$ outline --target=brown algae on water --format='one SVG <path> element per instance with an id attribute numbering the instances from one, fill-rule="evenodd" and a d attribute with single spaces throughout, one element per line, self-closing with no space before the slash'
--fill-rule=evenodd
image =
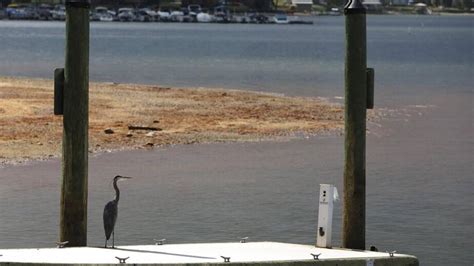
<path id="1" fill-rule="evenodd" d="M 343 110 L 341 106 L 320 98 L 292 97 L 276 94 L 224 89 L 186 88 L 172 88 L 155 85 L 147 85 L 104 83 L 90 83 L 89 107 L 89 146 L 91 152 L 159 146 L 163 145 L 239 141 L 251 141 L 289 137 L 295 134 L 318 134 L 340 131 L 343 127 Z M 53 116 L 53 80 L 9 78 L 0 78 L 0 160 L 2 164 L 26 160 L 34 160 L 59 156 L 62 136 L 62 116 Z"/>

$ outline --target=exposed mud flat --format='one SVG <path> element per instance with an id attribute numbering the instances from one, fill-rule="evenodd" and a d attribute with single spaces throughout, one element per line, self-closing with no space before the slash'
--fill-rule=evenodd
<path id="1" fill-rule="evenodd" d="M 223 89 L 189 88 L 172 88 L 155 85 L 147 85 L 104 83 L 90 83 L 89 152 L 99 152 L 113 150 L 144 148 L 176 144 L 270 140 L 295 136 L 333 133 L 340 132 L 343 127 L 343 110 L 341 105 L 330 102 L 322 98 L 292 97 L 276 94 Z M 59 156 L 61 152 L 62 126 L 62 117 L 53 115 L 53 80 L 10 78 L 2 77 L 0 81 L 0 161 L 2 165 L 30 160 L 38 160 Z"/>

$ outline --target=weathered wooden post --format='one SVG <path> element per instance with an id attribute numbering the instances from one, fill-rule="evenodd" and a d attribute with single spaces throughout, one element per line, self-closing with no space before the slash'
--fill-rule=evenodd
<path id="1" fill-rule="evenodd" d="M 367 87 L 366 52 L 366 11 L 360 0 L 349 0 L 344 9 L 345 17 L 346 39 L 345 74 L 345 154 L 344 177 L 343 236 L 342 244 L 344 248 L 359 249 L 365 249 L 365 219 L 366 172 L 365 163 L 366 129 Z"/>
<path id="2" fill-rule="evenodd" d="M 87 246 L 87 208 L 88 186 L 88 95 L 89 69 L 89 16 L 90 0 L 66 0 L 66 43 L 63 100 L 63 143 L 62 184 L 60 218 L 60 241 L 68 241 L 67 246 Z"/>

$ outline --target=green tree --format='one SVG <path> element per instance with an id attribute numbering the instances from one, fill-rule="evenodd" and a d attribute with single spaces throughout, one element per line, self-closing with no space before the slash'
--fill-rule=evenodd
<path id="1" fill-rule="evenodd" d="M 339 7 L 343 6 L 346 2 L 345 0 L 327 0 L 327 6 L 328 8 L 335 7 Z"/>
<path id="2" fill-rule="evenodd" d="M 261 1 L 255 0 L 257 1 L 254 1 L 255 8 L 260 11 L 268 11 L 273 10 L 273 0 L 259 0 Z"/>

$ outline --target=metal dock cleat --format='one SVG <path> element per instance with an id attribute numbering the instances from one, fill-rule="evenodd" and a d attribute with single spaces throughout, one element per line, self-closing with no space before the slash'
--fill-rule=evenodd
<path id="1" fill-rule="evenodd" d="M 155 245 L 163 245 L 166 240 L 165 238 L 161 239 L 152 239 L 155 241 Z"/>
<path id="2" fill-rule="evenodd" d="M 316 254 L 310 253 L 313 257 L 314 260 L 319 260 L 319 256 L 323 253 Z"/>
<path id="3" fill-rule="evenodd" d="M 130 258 L 129 257 L 121 258 L 116 256 L 115 258 L 118 259 L 120 264 L 122 264 L 126 263 L 126 260 Z"/>
<path id="4" fill-rule="evenodd" d="M 230 262 L 230 258 L 232 257 L 228 257 L 222 256 L 220 257 L 224 259 L 224 262 Z"/>
<path id="5" fill-rule="evenodd" d="M 69 242 L 70 241 L 66 241 L 60 242 L 59 241 L 57 242 L 56 243 L 57 248 L 64 248 L 66 244 L 67 245 Z"/>
<path id="6" fill-rule="evenodd" d="M 398 251 L 394 250 L 392 251 L 386 251 L 389 255 L 390 257 L 394 257 L 394 254 Z"/>

